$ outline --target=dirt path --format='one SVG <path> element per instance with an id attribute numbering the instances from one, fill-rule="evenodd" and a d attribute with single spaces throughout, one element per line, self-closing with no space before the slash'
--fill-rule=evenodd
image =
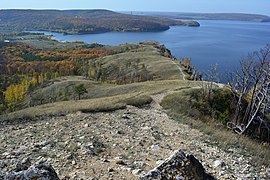
<path id="1" fill-rule="evenodd" d="M 160 105 L 163 98 L 170 94 L 181 92 L 183 89 L 179 89 L 181 90 L 172 90 L 163 92 L 158 94 L 152 95 L 151 96 L 152 100 L 153 100 L 151 104 L 149 105 L 153 108 L 152 109 L 158 110 L 162 110 L 162 106 Z M 198 87 L 192 87 L 195 89 Z M 189 89 L 190 88 L 186 88 L 184 89 Z"/>
<path id="2" fill-rule="evenodd" d="M 186 81 L 186 76 L 182 69 L 176 62 L 172 61 L 172 63 L 176 65 L 182 75 L 184 81 L 185 79 Z"/>
<path id="3" fill-rule="evenodd" d="M 191 153 L 202 162 L 207 171 L 219 179 L 254 179 L 254 177 L 265 178 L 264 173 L 266 168 L 254 167 L 249 162 L 253 160 L 247 155 L 241 155 L 242 150 L 235 148 L 228 149 L 226 152 L 216 147 L 215 143 L 210 141 L 208 136 L 186 125 L 177 122 L 169 117 L 162 109 L 160 103 L 163 97 L 172 92 L 164 92 L 164 93 L 153 95 L 153 102 L 150 107 L 140 108 L 129 106 L 125 109 L 106 113 L 83 113 L 79 112 L 58 117 L 40 117 L 38 121 L 25 124 L 19 124 L 15 126 L 8 126 L 0 129 L 0 173 L 14 169 L 17 163 L 28 157 L 32 163 L 40 159 L 45 159 L 52 164 L 61 178 L 80 179 L 138 179 L 138 175 L 155 167 L 160 162 L 168 157 L 176 150 L 181 149 L 187 153 Z"/>

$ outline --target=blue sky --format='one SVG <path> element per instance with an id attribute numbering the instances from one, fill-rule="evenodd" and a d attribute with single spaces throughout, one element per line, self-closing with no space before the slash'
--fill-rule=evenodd
<path id="1" fill-rule="evenodd" d="M 108 9 L 118 11 L 150 11 L 183 12 L 235 12 L 250 13 L 263 14 L 270 15 L 270 0 L 1 0 L 0 9 Z"/>

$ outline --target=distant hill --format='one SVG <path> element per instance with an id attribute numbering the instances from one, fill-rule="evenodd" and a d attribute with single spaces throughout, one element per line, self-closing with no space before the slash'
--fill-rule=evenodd
<path id="1" fill-rule="evenodd" d="M 163 31 L 169 29 L 170 26 L 199 26 L 199 23 L 195 21 L 179 21 L 166 18 L 133 15 L 123 14 L 107 10 L 0 10 L 0 30 L 40 30 L 57 32 L 71 34 L 99 33 L 113 31 Z"/>
<path id="2" fill-rule="evenodd" d="M 270 17 L 265 15 L 254 14 L 234 13 L 192 13 L 164 12 L 136 12 L 132 14 L 160 17 L 173 19 L 198 20 L 234 20 L 245 21 L 264 22 L 270 22 Z"/>

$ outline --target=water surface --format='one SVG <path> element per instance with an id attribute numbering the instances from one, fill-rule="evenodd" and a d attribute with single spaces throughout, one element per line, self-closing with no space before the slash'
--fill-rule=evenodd
<path id="1" fill-rule="evenodd" d="M 148 40 L 154 40 L 166 45 L 177 58 L 191 57 L 192 62 L 199 71 L 207 71 L 211 64 L 218 64 L 219 72 L 224 76 L 220 76 L 222 81 L 226 79 L 224 74 L 229 70 L 233 69 L 238 66 L 240 60 L 247 56 L 248 53 L 259 49 L 265 47 L 267 43 L 270 43 L 270 23 L 245 22 L 237 21 L 200 20 L 201 27 L 183 27 L 185 26 L 172 27 L 168 30 L 163 32 L 111 32 L 100 34 L 74 35 L 64 35 L 59 33 L 45 32 L 45 34 L 51 34 L 58 40 L 64 41 L 81 40 L 88 43 L 96 42 L 101 44 L 110 45 L 116 45 L 128 42 L 138 42 Z"/>

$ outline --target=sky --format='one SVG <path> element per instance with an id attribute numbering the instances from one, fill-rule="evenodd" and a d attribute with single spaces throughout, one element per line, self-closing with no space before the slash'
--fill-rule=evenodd
<path id="1" fill-rule="evenodd" d="M 270 15 L 270 0 L 1 0 L 0 9 L 107 9 L 117 11 L 153 11 L 176 12 L 217 12 L 231 12 L 246 13 L 261 14 Z"/>

